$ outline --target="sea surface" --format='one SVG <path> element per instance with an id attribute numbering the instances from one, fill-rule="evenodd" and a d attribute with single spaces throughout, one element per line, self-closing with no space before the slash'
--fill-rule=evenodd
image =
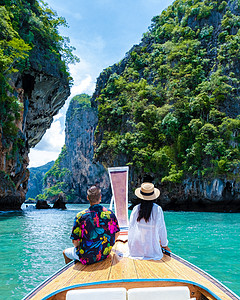
<path id="1" fill-rule="evenodd" d="M 68 204 L 66 210 L 37 210 L 32 206 L 27 207 L 23 204 L 23 210 L 18 212 L 0 212 L 0 299 L 22 299 L 25 295 L 60 268 L 64 266 L 64 261 L 62 255 L 62 250 L 68 247 L 72 246 L 70 238 L 69 238 L 74 218 L 77 212 L 88 207 L 88 205 L 72 205 Z M 173 212 L 164 212 L 165 220 L 168 233 L 169 247 L 175 253 L 206 271 L 224 284 L 238 295 L 240 295 L 240 214 L 228 213 Z"/>

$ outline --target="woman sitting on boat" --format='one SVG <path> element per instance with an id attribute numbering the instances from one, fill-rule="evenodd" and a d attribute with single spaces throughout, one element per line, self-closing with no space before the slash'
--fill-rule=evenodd
<path id="1" fill-rule="evenodd" d="M 163 258 L 162 248 L 166 249 L 167 251 L 171 251 L 168 247 L 167 232 L 164 219 L 162 208 L 154 202 L 160 195 L 159 189 L 155 188 L 152 183 L 145 182 L 141 186 L 135 190 L 135 195 L 141 200 L 140 204 L 135 206 L 131 214 L 130 219 L 128 235 L 129 255 L 132 258 L 136 259 L 155 260 L 159 260 Z"/>

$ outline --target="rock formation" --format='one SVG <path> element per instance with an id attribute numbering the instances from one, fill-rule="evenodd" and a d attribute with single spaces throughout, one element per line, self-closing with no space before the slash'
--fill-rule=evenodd
<path id="1" fill-rule="evenodd" d="M 133 191 L 142 182 L 145 175 L 151 175 L 155 184 L 161 189 L 160 203 L 165 209 L 184 210 L 225 211 L 240 211 L 240 182 L 239 177 L 240 155 L 239 145 L 240 111 L 239 90 L 240 78 L 239 41 L 240 25 L 239 21 L 240 11 L 239 1 L 181 1 L 176 1 L 158 16 L 154 18 L 148 32 L 144 34 L 141 43 L 132 47 L 123 60 L 104 70 L 97 80 L 96 89 L 91 100 L 93 105 L 98 109 L 98 129 L 96 133 L 95 153 L 96 159 L 105 165 L 130 165 L 130 182 L 129 191 L 131 200 L 135 200 Z"/>
<path id="2" fill-rule="evenodd" d="M 40 140 L 53 121 L 53 117 L 64 104 L 70 94 L 70 90 L 68 84 L 68 79 L 60 70 L 57 72 L 54 62 L 45 61 L 45 66 L 41 66 L 41 70 L 34 69 L 34 62 L 28 72 L 15 74 L 12 80 L 12 85 L 15 89 L 19 100 L 24 106 L 22 117 L 18 124 L 19 131 L 18 135 L 24 140 L 24 144 L 20 148 L 18 152 L 10 160 L 8 157 L 12 146 L 7 148 L 3 147 L 4 136 L 0 136 L 0 170 L 2 171 L 0 174 L 0 210 L 16 209 L 20 209 L 21 205 L 24 201 L 27 190 L 27 184 L 29 176 L 29 172 L 27 168 L 29 162 L 28 155 L 30 148 L 34 147 Z M 43 55 L 40 51 L 39 56 Z"/>
<path id="3" fill-rule="evenodd" d="M 160 185 L 161 191 L 161 195 L 158 203 L 162 206 L 164 210 L 185 211 L 195 211 L 218 212 L 240 212 L 240 203 L 239 198 L 240 184 L 234 180 L 228 181 L 224 179 L 215 178 L 211 180 L 203 179 L 199 179 L 189 178 L 184 180 L 182 184 L 174 185 L 175 184 L 170 185 L 162 184 Z"/>
<path id="4" fill-rule="evenodd" d="M 36 209 L 50 209 L 51 207 L 47 202 L 46 200 L 38 200 L 36 204 Z"/>
<path id="5" fill-rule="evenodd" d="M 66 198 L 64 194 L 62 193 L 60 193 L 57 199 L 54 203 L 53 208 L 58 209 L 66 209 Z"/>
<path id="6" fill-rule="evenodd" d="M 52 161 L 40 167 L 35 167 L 29 168 L 30 176 L 29 175 L 28 186 L 28 190 L 26 195 L 26 199 L 33 198 L 35 198 L 38 194 L 42 194 L 43 192 L 43 179 L 47 171 L 48 172 L 50 170 L 54 163 L 54 161 Z"/>
<path id="7" fill-rule="evenodd" d="M 111 190 L 107 171 L 105 169 L 102 165 L 94 161 L 94 134 L 98 121 L 96 108 L 91 108 L 90 97 L 84 94 L 75 96 L 71 101 L 66 116 L 65 144 L 59 157 L 52 168 L 45 176 L 46 199 L 53 202 L 56 196 L 57 198 L 60 190 L 65 194 L 68 200 L 68 203 L 87 203 L 86 192 L 89 186 L 98 182 L 100 185 L 102 192 L 102 202 L 109 202 L 111 198 Z"/>
<path id="8" fill-rule="evenodd" d="M 28 157 L 29 149 L 35 146 L 40 140 L 53 121 L 53 117 L 64 104 L 70 94 L 69 75 L 65 61 L 68 55 L 62 55 L 64 48 L 63 38 L 58 34 L 58 24 L 65 23 L 59 20 L 57 14 L 51 11 L 46 5 L 42 6 L 36 1 L 16 0 L 13 7 L 11 1 L 2 1 L 0 9 L 0 39 L 1 43 L 0 74 L 1 85 L 0 106 L 1 111 L 0 120 L 0 210 L 19 209 L 24 201 L 27 190 L 27 184 L 29 176 L 29 172 L 27 168 L 29 161 Z M 70 52 L 72 51 L 66 46 Z"/>
<path id="9" fill-rule="evenodd" d="M 47 190 L 43 198 L 56 198 L 59 192 L 65 192 L 69 202 L 85 202 L 87 186 L 98 180 L 103 189 L 104 201 L 109 200 L 110 196 L 108 177 L 103 167 L 129 165 L 129 199 L 135 204 L 134 190 L 148 176 L 161 191 L 159 202 L 164 209 L 210 211 L 240 211 L 240 181 L 239 177 L 240 155 L 239 145 L 240 111 L 239 99 L 240 75 L 239 45 L 240 23 L 240 4 L 238 0 L 220 1 L 176 1 L 159 16 L 154 18 L 148 32 L 144 34 L 141 43 L 132 47 L 123 60 L 104 70 L 97 80 L 96 89 L 91 100 L 91 107 L 84 102 L 78 103 L 75 98 L 69 107 L 66 126 L 66 143 L 57 161 L 45 178 Z"/>

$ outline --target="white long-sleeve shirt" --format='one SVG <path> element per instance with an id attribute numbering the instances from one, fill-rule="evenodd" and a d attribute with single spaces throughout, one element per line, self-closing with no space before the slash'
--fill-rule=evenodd
<path id="1" fill-rule="evenodd" d="M 129 226 L 128 235 L 129 257 L 136 259 L 143 259 L 147 260 L 151 259 L 156 260 L 160 260 L 163 256 L 161 245 L 164 247 L 168 245 L 167 234 L 163 213 L 162 208 L 154 203 L 152 209 L 151 215 L 148 222 L 146 223 L 143 217 L 139 222 L 137 220 L 140 207 L 140 204 L 134 207 L 130 217 L 130 221 Z"/>

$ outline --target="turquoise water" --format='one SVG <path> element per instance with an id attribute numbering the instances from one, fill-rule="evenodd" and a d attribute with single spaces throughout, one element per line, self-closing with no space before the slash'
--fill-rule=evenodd
<path id="1" fill-rule="evenodd" d="M 0 299 L 22 299 L 25 295 L 49 276 L 64 265 L 62 254 L 63 249 L 72 245 L 69 237 L 76 212 L 87 207 L 86 205 L 68 205 L 68 210 L 64 211 L 58 210 L 36 210 L 29 207 L 21 212 L 4 213 L 0 213 Z M 240 214 L 214 213 L 184 212 L 164 212 L 168 232 L 169 246 L 173 252 L 191 262 L 209 273 L 223 283 L 237 294 L 240 295 L 240 253 L 239 249 L 240 243 Z"/>

